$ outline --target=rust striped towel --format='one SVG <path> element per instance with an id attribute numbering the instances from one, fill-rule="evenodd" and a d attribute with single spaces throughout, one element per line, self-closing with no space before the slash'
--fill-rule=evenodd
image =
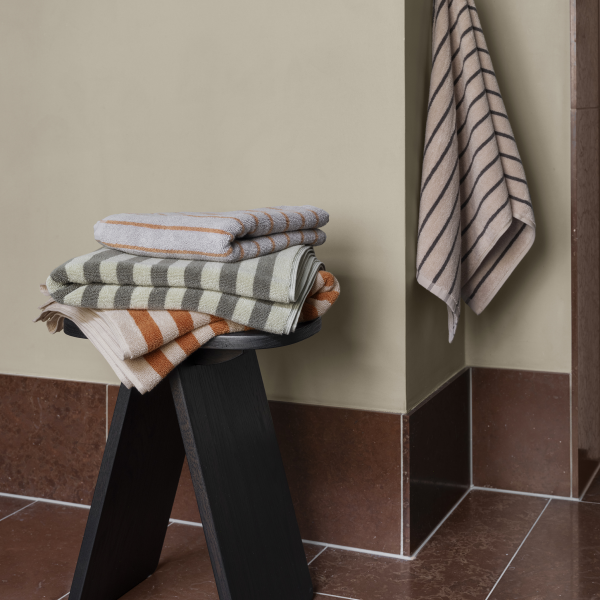
<path id="1" fill-rule="evenodd" d="M 119 310 L 103 310 L 69 306 L 52 301 L 41 307 L 42 311 L 36 321 L 45 321 L 51 334 L 62 331 L 64 318 L 72 319 L 105 358 L 121 382 L 129 388 L 133 386 L 142 393 L 150 391 L 179 364 L 192 353 L 215 336 L 250 329 L 232 321 L 202 313 L 185 311 Z M 317 275 L 309 295 L 302 308 L 300 322 L 309 321 L 323 315 L 339 297 L 340 289 L 336 278 L 330 273 L 322 271 Z M 47 289 L 42 285 L 42 291 L 48 295 Z"/>
<path id="2" fill-rule="evenodd" d="M 326 236 L 319 228 L 328 222 L 329 216 L 326 211 L 309 205 L 270 207 L 252 210 L 217 213 L 179 213 L 121 214 L 111 215 L 94 225 L 95 239 L 104 246 L 132 254 L 151 257 L 214 261 L 219 262 L 235 262 L 266 255 L 297 245 L 319 246 L 325 242 Z"/>
<path id="3" fill-rule="evenodd" d="M 502 98 L 475 4 L 473 0 L 434 0 L 433 57 L 423 166 L 417 250 L 417 281 L 448 305 L 450 342 L 454 337 L 460 313 L 460 297 L 477 315 L 483 311 L 532 245 L 535 237 L 535 220 L 524 170 Z"/>

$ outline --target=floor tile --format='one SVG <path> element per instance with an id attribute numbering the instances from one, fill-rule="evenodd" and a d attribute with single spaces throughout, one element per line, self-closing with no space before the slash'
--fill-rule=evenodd
<path id="1" fill-rule="evenodd" d="M 598 473 L 588 489 L 583 499 L 584 501 L 589 502 L 600 503 L 600 473 Z"/>
<path id="2" fill-rule="evenodd" d="M 414 600 L 431 599 L 460 600 L 484 600 L 545 506 L 546 500 L 534 497 L 474 491 L 459 506 L 413 562 L 343 551 L 329 548 L 311 564 L 311 573 L 316 592 L 366 600 Z"/>
<path id="3" fill-rule="evenodd" d="M 304 544 L 304 548 L 306 557 L 308 562 L 314 559 L 317 555 L 323 551 L 325 547 L 313 544 Z"/>
<path id="4" fill-rule="evenodd" d="M 10 497 L 0 496 L 0 520 L 3 519 L 28 505 L 32 503 L 32 500 L 24 500 Z"/>
<path id="5" fill-rule="evenodd" d="M 177 524 L 172 524 L 168 529 L 158 568 L 153 575 L 124 596 L 121 600 L 139 600 L 144 599 L 163 600 L 177 598 L 177 600 L 219 600 L 205 539 L 203 528 Z"/>
<path id="6" fill-rule="evenodd" d="M 204 534 L 203 528 L 174 523 L 168 528 L 165 543 L 158 567 L 154 574 L 123 597 L 123 600 L 145 600 L 149 599 L 164 600 L 176 598 L 180 600 L 192 599 L 197 600 L 219 600 Z M 315 557 L 323 548 L 315 545 L 306 544 L 305 549 L 308 561 Z"/>
<path id="7" fill-rule="evenodd" d="M 88 515 L 88 510 L 39 502 L 0 522 L 0 599 L 5 600 L 26 600 L 33 599 L 56 600 L 69 591 Z"/>
<path id="8" fill-rule="evenodd" d="M 600 505 L 553 500 L 549 505 L 491 596 L 491 600 L 546 600 L 550 599 L 571 600 L 600 600 Z"/>

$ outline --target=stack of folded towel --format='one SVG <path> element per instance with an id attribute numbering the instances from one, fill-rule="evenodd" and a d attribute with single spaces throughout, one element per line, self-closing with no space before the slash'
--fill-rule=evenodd
<path id="1" fill-rule="evenodd" d="M 104 247 L 73 259 L 53 270 L 41 290 L 53 299 L 43 306 L 37 320 L 45 321 L 52 334 L 62 330 L 65 317 L 75 322 L 106 359 L 122 382 L 129 388 L 135 386 L 142 394 L 150 390 L 189 355 L 216 335 L 249 329 L 257 329 L 277 334 L 292 333 L 299 322 L 312 320 L 324 314 L 339 296 L 339 284 L 316 257 L 312 247 L 325 243 L 325 234 L 319 229 L 330 219 L 325 211 L 311 206 L 290 207 L 281 206 L 254 210 L 217 213 L 117 214 L 95 224 L 95 238 Z"/>

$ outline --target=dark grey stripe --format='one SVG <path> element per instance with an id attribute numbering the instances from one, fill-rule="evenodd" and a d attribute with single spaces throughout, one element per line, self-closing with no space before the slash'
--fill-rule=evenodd
<path id="1" fill-rule="evenodd" d="M 108 248 L 107 250 L 100 252 L 89 259 L 83 264 L 83 275 L 86 282 L 91 283 L 102 283 L 102 280 L 100 272 L 100 264 L 104 261 L 114 256 L 121 254 L 120 252 Z"/>
<path id="2" fill-rule="evenodd" d="M 165 302 L 168 288 L 164 287 L 156 287 L 152 289 L 149 295 L 148 302 L 148 308 L 152 310 L 165 310 Z"/>
<path id="3" fill-rule="evenodd" d="M 264 300 L 269 300 L 270 296 L 270 289 L 275 262 L 277 258 L 277 254 L 271 254 L 261 258 L 258 263 L 253 283 L 253 298 Z"/>
<path id="4" fill-rule="evenodd" d="M 98 302 L 99 296 L 101 291 L 104 286 L 100 284 L 89 284 L 84 286 L 84 290 L 82 296 L 80 306 L 88 308 L 98 308 Z"/>
<path id="5" fill-rule="evenodd" d="M 192 288 L 188 288 L 185 292 L 183 297 L 181 306 L 181 310 L 194 311 L 199 311 L 199 305 L 201 297 L 203 292 L 200 290 Z"/>
<path id="6" fill-rule="evenodd" d="M 71 285 L 66 285 L 60 288 L 51 294 L 52 298 L 59 303 L 64 303 L 64 300 L 67 295 L 76 290 L 81 286 L 78 284 L 69 284 Z"/>
<path id="7" fill-rule="evenodd" d="M 519 237 L 527 225 L 524 223 L 515 236 L 510 242 L 492 266 L 479 282 L 470 296 L 467 300 L 467 303 L 471 301 L 477 293 L 483 284 L 501 261 L 509 250 L 513 245 Z"/>
<path id="8" fill-rule="evenodd" d="M 229 294 L 222 294 L 221 298 L 215 310 L 216 315 L 225 319 L 231 320 L 235 309 L 238 302 L 239 298 Z"/>
<path id="9" fill-rule="evenodd" d="M 142 262 L 149 259 L 148 257 L 136 256 L 131 257 L 133 258 L 117 263 L 117 267 L 116 272 L 117 282 L 121 285 L 133 285 L 133 270 L 134 264 Z"/>
<path id="10" fill-rule="evenodd" d="M 238 273 L 241 262 L 229 263 L 224 264 L 220 275 L 219 286 L 219 290 L 225 293 L 232 294 L 236 294 Z"/>
<path id="11" fill-rule="evenodd" d="M 266 302 L 259 300 L 257 300 L 250 316 L 248 324 L 250 326 L 257 329 L 261 329 L 264 328 L 270 314 L 272 305 Z"/>
<path id="12" fill-rule="evenodd" d="M 65 268 L 66 262 L 64 264 L 56 268 L 52 271 L 50 275 L 51 279 L 57 283 L 65 285 L 69 283 L 69 279 Z"/>
<path id="13" fill-rule="evenodd" d="M 158 287 L 168 287 L 168 270 L 169 266 L 173 263 L 173 259 L 164 259 L 159 262 L 151 266 L 150 273 L 151 285 Z"/>
<path id="14" fill-rule="evenodd" d="M 135 286 L 128 285 L 130 286 L 123 286 L 119 287 L 115 295 L 114 302 L 114 309 L 131 309 L 131 297 Z"/>
<path id="15" fill-rule="evenodd" d="M 187 288 L 198 288 L 200 287 L 202 271 L 206 263 L 205 261 L 192 261 L 186 267 L 184 271 L 184 286 Z"/>

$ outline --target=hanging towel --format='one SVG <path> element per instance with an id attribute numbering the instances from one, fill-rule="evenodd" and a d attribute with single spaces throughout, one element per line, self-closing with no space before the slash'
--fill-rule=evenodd
<path id="1" fill-rule="evenodd" d="M 49 293 L 59 303 L 78 307 L 100 309 L 169 310 L 183 310 L 206 313 L 244 325 L 277 334 L 287 334 L 295 329 L 301 309 L 319 271 L 324 266 L 316 257 L 313 249 L 307 246 L 296 246 L 271 255 L 233 264 L 139 257 L 104 248 L 71 260 L 55 269 L 48 278 L 46 283 Z"/>
<path id="2" fill-rule="evenodd" d="M 433 57 L 423 164 L 417 251 L 417 281 L 447 304 L 450 342 L 454 337 L 460 313 L 460 296 L 477 315 L 483 311 L 532 245 L 535 237 L 535 220 L 524 170 L 502 98 L 475 4 L 473 0 L 434 0 Z"/>
<path id="3" fill-rule="evenodd" d="M 54 333 L 63 331 L 64 317 L 72 320 L 102 354 L 123 384 L 130 389 L 133 385 L 142 394 L 152 389 L 178 365 L 192 353 L 215 336 L 250 329 L 232 321 L 197 312 L 185 311 L 119 310 L 101 310 L 69 306 L 52 301 L 41 307 L 42 312 L 36 320 L 46 322 L 49 332 Z M 340 290 L 339 283 L 331 273 L 320 271 L 317 275 L 299 316 L 301 322 L 313 320 L 323 315 L 339 297 Z M 48 294 L 43 285 L 42 292 Z"/>
<path id="4" fill-rule="evenodd" d="M 266 255 L 297 245 L 319 246 L 325 242 L 326 236 L 319 228 L 328 222 L 330 216 L 324 210 L 311 206 L 279 206 L 252 210 L 217 213 L 179 213 L 123 214 L 111 215 L 94 225 L 95 239 L 104 246 L 140 256 L 213 261 L 218 262 L 235 262 Z"/>

